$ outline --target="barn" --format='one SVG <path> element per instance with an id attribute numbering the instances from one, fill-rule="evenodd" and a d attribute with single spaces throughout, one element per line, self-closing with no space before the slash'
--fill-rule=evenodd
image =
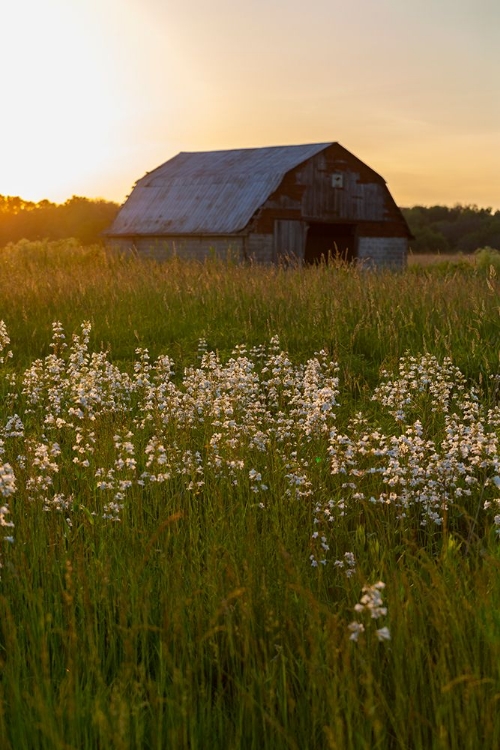
<path id="1" fill-rule="evenodd" d="M 336 254 L 349 261 L 358 260 L 376 267 L 402 268 L 406 263 L 407 249 L 411 233 L 383 178 L 337 142 L 326 143 L 202 152 L 182 152 L 143 177 L 138 181 L 106 234 L 109 246 L 162 260 L 174 254 L 185 258 L 202 260 L 212 255 L 264 263 L 315 263 Z"/>

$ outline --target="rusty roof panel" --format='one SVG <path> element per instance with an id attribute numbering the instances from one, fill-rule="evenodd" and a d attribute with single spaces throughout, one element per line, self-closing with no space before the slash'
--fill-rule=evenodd
<path id="1" fill-rule="evenodd" d="M 287 172 L 333 144 L 323 143 L 298 146 L 289 146 L 192 153 L 183 152 L 146 175 L 139 181 L 122 208 L 108 234 L 230 234 L 243 230 L 257 210 L 278 187 Z"/>

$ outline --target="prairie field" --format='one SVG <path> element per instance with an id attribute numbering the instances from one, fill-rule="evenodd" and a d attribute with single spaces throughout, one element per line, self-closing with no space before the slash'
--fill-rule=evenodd
<path id="1" fill-rule="evenodd" d="M 0 251 L 0 748 L 8 750 L 178 749 L 213 750 L 447 750 L 500 747 L 500 283 L 493 263 L 475 262 L 412 266 L 404 273 L 370 272 L 337 263 L 304 269 L 245 266 L 218 261 L 153 263 L 67 242 L 22 242 Z"/>
<path id="2" fill-rule="evenodd" d="M 409 253 L 408 260 L 409 267 L 426 267 L 439 265 L 439 264 L 444 262 L 449 264 L 462 264 L 466 263 L 473 266 L 475 259 L 474 254 L 465 255 L 462 253 L 445 254 L 435 253 L 417 254 Z"/>

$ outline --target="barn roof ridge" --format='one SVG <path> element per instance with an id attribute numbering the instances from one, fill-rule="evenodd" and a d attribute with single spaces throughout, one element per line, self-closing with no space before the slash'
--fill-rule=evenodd
<path id="1" fill-rule="evenodd" d="M 325 148 L 334 144 L 336 141 L 329 141 L 327 142 L 316 142 L 310 143 L 279 144 L 264 146 L 248 146 L 225 149 L 212 149 L 196 150 L 180 151 L 179 154 L 198 154 L 213 153 L 218 154 L 235 152 L 268 151 L 280 149 L 298 149 L 306 147 L 318 147 Z"/>
<path id="2" fill-rule="evenodd" d="M 143 176 L 136 184 L 149 184 L 150 180 L 160 175 L 172 179 L 174 175 L 186 177 L 195 172 L 201 171 L 208 176 L 216 174 L 223 174 L 227 177 L 229 173 L 236 174 L 244 171 L 253 174 L 257 172 L 278 173 L 284 176 L 287 172 L 312 156 L 333 145 L 335 142 L 275 146 L 249 147 L 240 148 L 197 151 L 182 151 Z"/>

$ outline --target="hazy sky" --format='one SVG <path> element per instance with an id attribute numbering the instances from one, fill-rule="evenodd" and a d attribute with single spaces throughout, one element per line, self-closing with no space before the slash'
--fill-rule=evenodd
<path id="1" fill-rule="evenodd" d="M 223 0 L 0 0 L 0 61 L 2 77 L 0 124 L 0 194 L 63 201 L 74 194 L 122 201 L 139 177 L 181 151 L 337 141 L 385 177 L 398 205 L 473 203 L 500 209 L 500 0 L 255 0 L 248 4 Z"/>

